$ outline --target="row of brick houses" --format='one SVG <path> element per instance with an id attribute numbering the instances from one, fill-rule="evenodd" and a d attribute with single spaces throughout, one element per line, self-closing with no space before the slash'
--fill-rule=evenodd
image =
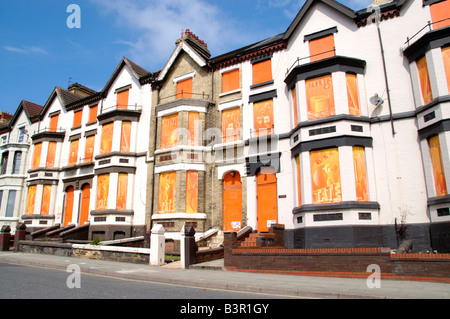
<path id="1" fill-rule="evenodd" d="M 56 86 L 44 106 L 22 100 L 8 127 L 1 131 L 2 174 L 0 178 L 0 223 L 14 225 L 22 220 L 31 231 L 57 224 L 79 226 L 89 223 L 89 238 L 113 239 L 143 235 L 156 223 L 163 224 L 168 239 L 178 240 L 183 224 L 193 225 L 198 236 L 212 228 L 230 231 L 249 225 L 257 232 L 266 232 L 273 223 L 285 224 L 285 245 L 292 248 L 339 247 L 397 247 L 402 239 L 411 239 L 415 250 L 450 251 L 450 146 L 450 122 L 450 0 L 408 0 L 380 1 L 367 9 L 355 11 L 333 0 L 307 0 L 286 32 L 213 58 L 206 44 L 188 29 L 175 44 L 175 49 L 162 70 L 151 73 L 124 57 L 101 92 L 95 92 L 79 84 L 73 84 L 66 90 Z"/>

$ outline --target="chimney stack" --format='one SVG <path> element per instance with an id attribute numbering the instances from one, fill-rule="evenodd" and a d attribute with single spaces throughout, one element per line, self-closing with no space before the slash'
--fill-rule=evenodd
<path id="1" fill-rule="evenodd" d="M 385 3 L 392 2 L 392 0 L 372 0 L 372 5 L 381 5 Z"/>

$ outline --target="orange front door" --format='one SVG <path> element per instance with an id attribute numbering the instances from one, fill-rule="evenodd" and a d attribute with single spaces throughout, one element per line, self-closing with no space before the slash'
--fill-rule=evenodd
<path id="1" fill-rule="evenodd" d="M 81 202 L 80 222 L 79 225 L 83 225 L 88 221 L 90 209 L 90 186 L 91 185 L 87 184 L 82 187 Z"/>
<path id="2" fill-rule="evenodd" d="M 242 188 L 241 177 L 238 172 L 229 172 L 224 176 L 223 197 L 223 231 L 239 231 L 242 227 Z"/>
<path id="3" fill-rule="evenodd" d="M 271 224 L 277 223 L 277 180 L 276 175 L 273 169 L 263 168 L 257 175 L 257 228 L 258 232 L 267 232 Z"/>
<path id="4" fill-rule="evenodd" d="M 74 187 L 71 186 L 67 188 L 66 193 L 66 202 L 64 212 L 64 227 L 68 225 L 72 220 L 73 209 L 74 201 Z"/>

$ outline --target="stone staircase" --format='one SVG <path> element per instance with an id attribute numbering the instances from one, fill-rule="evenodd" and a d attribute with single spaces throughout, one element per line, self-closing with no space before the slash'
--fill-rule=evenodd
<path id="1" fill-rule="evenodd" d="M 241 241 L 240 247 L 251 248 L 272 247 L 274 247 L 275 240 L 276 236 L 276 234 L 270 233 L 251 233 L 242 243 Z"/>

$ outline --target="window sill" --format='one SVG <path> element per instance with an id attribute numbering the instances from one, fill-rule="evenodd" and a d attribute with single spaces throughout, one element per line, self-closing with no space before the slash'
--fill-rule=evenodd
<path id="1" fill-rule="evenodd" d="M 221 93 L 220 92 L 219 97 L 222 97 L 230 95 L 237 93 L 240 93 L 241 91 L 240 87 L 239 89 L 234 90 L 226 92 Z"/>
<path id="2" fill-rule="evenodd" d="M 270 81 L 260 83 L 251 85 L 250 88 L 251 90 L 254 89 L 270 85 L 274 84 L 274 80 L 270 80 Z"/>

